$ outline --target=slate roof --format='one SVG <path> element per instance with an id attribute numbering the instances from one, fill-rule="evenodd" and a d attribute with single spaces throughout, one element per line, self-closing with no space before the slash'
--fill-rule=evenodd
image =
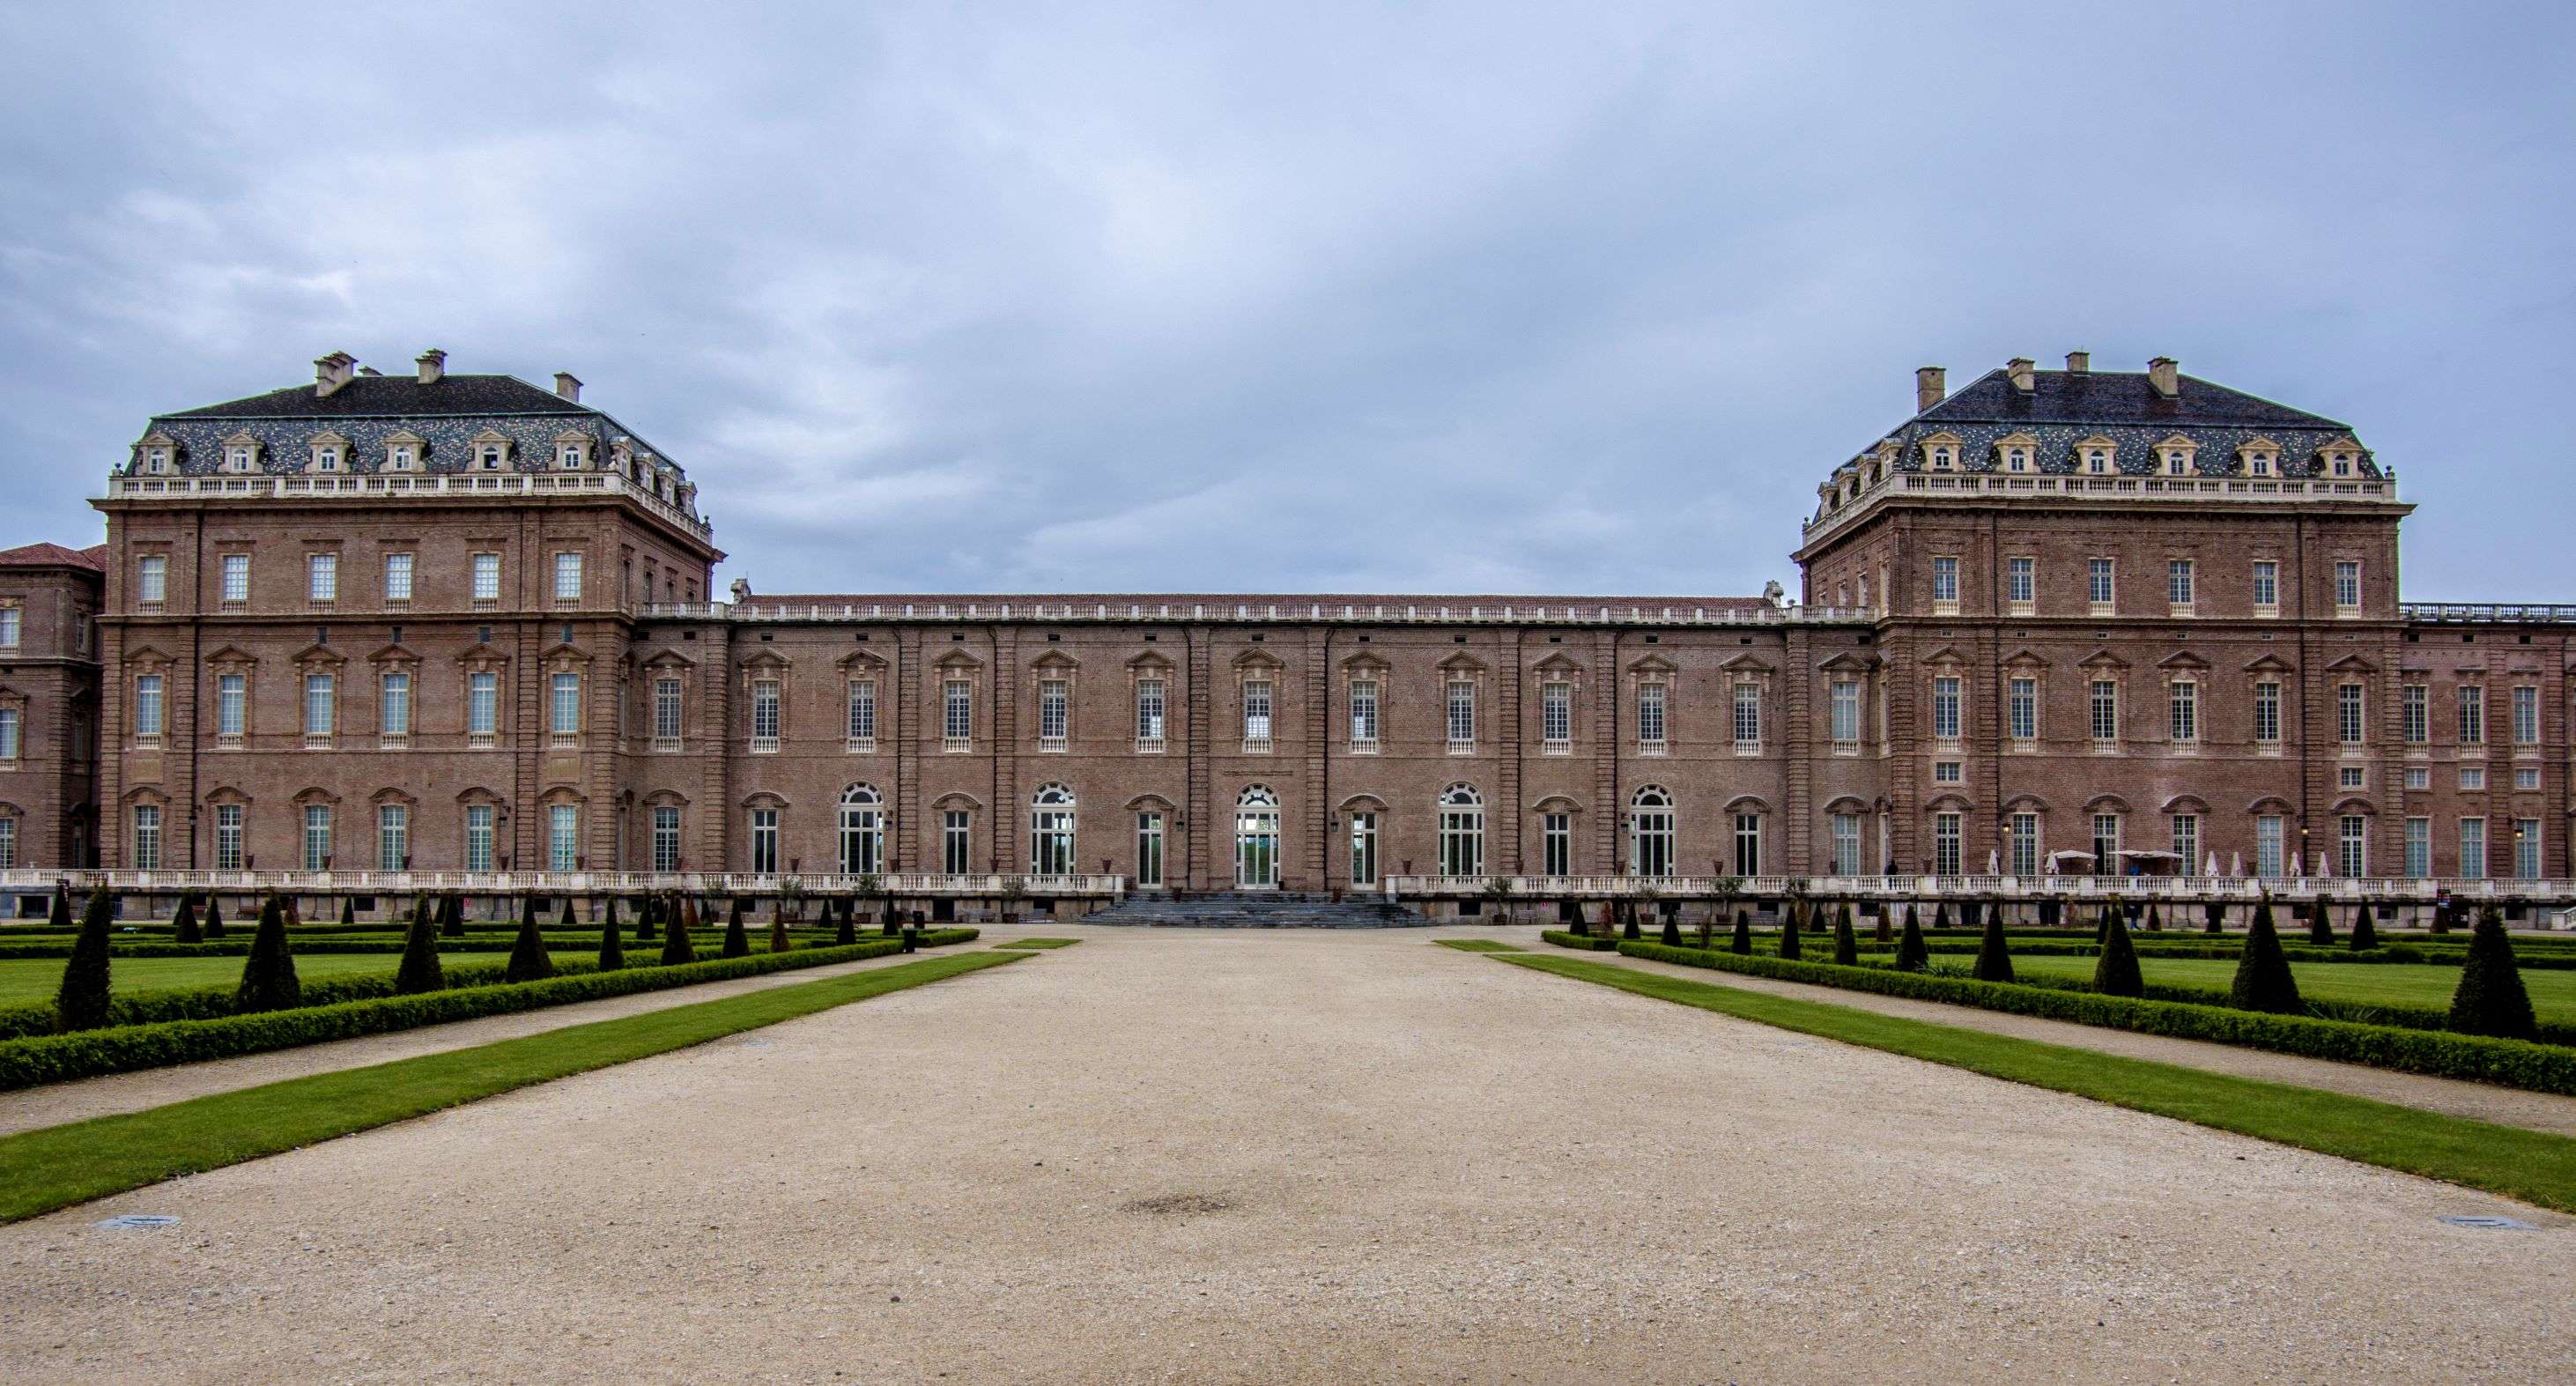
<path id="1" fill-rule="evenodd" d="M 411 374 L 355 377 L 328 396 L 318 396 L 311 382 L 223 403 L 161 415 L 160 419 L 325 419 L 373 417 L 427 417 L 461 415 L 578 415 L 596 412 L 509 375 L 449 375 L 424 386 Z"/>
<path id="2" fill-rule="evenodd" d="M 0 551 L 0 567 L 66 567 L 104 573 L 107 547 L 104 543 L 84 549 L 76 550 L 48 542 L 39 542 Z"/>
<path id="3" fill-rule="evenodd" d="M 1017 612 L 1041 603 L 1050 608 L 1109 606 L 1114 617 L 1132 604 L 1152 613 L 1156 607 L 1201 605 L 1230 611 L 1234 606 L 1277 607 L 1285 614 L 1320 604 L 1329 610 L 1343 606 L 1431 609 L 1446 606 L 1462 614 L 1468 608 L 1597 607 L 1720 611 L 1768 609 L 1770 603 L 1760 596 L 1644 596 L 1270 593 L 1021 593 L 774 594 L 755 592 L 747 604 L 756 610 L 806 606 L 913 607 L 974 604 L 982 610 L 1009 603 Z"/>
<path id="4" fill-rule="evenodd" d="M 1922 470 L 1921 442 L 1946 431 L 1960 439 L 1960 471 L 1987 472 L 2001 470 L 1997 441 L 2017 433 L 2036 439 L 2033 460 L 2041 474 L 2077 471 L 2076 444 L 2094 436 L 2110 439 L 2116 472 L 2143 476 L 2159 470 L 2154 448 L 2178 432 L 2196 444 L 2196 463 L 2203 475 L 2229 475 L 2241 469 L 2238 447 L 2261 438 L 2277 445 L 2279 474 L 2292 478 L 2319 474 L 2325 445 L 2356 436 L 2350 425 L 2190 376 L 2180 376 L 2175 399 L 2158 396 L 2144 373 L 2034 371 L 2034 389 L 2026 394 L 2014 389 L 2006 370 L 1992 370 L 1906 422 L 1885 438 L 1897 445 L 1896 470 Z M 2356 459 L 2362 476 L 2381 476 L 2372 453 L 2364 446 Z"/>

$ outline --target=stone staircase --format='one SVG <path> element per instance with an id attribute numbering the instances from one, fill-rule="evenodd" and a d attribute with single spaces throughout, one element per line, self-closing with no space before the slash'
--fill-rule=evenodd
<path id="1" fill-rule="evenodd" d="M 1080 922 L 1091 924 L 1155 927 L 1266 928 L 1372 928 L 1426 926 L 1434 922 L 1401 905 L 1376 896 L 1347 897 L 1337 902 L 1324 893 L 1254 891 L 1190 893 L 1184 896 L 1133 894 L 1118 904 L 1083 917 Z"/>

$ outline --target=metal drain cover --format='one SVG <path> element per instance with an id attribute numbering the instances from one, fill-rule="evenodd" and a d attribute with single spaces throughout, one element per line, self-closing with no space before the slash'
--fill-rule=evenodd
<path id="1" fill-rule="evenodd" d="M 176 1216 L 151 1214 L 117 1215 L 94 1224 L 101 1229 L 118 1230 L 156 1229 L 177 1224 L 179 1220 Z"/>
<path id="2" fill-rule="evenodd" d="M 2535 1225 L 2507 1217 L 2483 1215 L 2445 1215 L 2439 1219 L 2442 1223 L 2461 1227 L 2491 1230 L 2536 1230 Z"/>

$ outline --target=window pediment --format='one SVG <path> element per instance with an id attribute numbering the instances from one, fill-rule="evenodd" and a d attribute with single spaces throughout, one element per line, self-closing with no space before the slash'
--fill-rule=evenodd
<path id="1" fill-rule="evenodd" d="M 2157 667 L 2171 671 L 2204 671 L 2211 668 L 2207 661 L 2187 651 L 2178 651 L 2157 661 Z"/>
<path id="2" fill-rule="evenodd" d="M 1951 672 L 1963 667 L 1968 663 L 1966 655 L 1954 646 L 1945 646 L 1920 659 L 1920 663 L 1925 666 Z"/>
<path id="3" fill-rule="evenodd" d="M 2051 667 L 2052 661 L 2037 651 L 2025 647 L 2016 651 L 2001 662 L 2005 667 L 2014 671 L 2027 673 L 2041 671 Z"/>
<path id="4" fill-rule="evenodd" d="M 2078 662 L 2078 667 L 2094 673 L 2115 673 L 2123 671 L 2131 667 L 2127 661 L 2109 650 L 2100 650 Z"/>
<path id="5" fill-rule="evenodd" d="M 1461 651 L 1441 661 L 1437 667 L 1443 672 L 1452 676 L 1469 675 L 1482 675 L 1488 671 L 1488 665 L 1471 654 Z"/>
<path id="6" fill-rule="evenodd" d="M 2294 672 L 2296 666 L 2274 654 L 2266 653 L 2247 663 L 2244 667 L 2245 672 L 2263 674 L 2286 674 Z"/>
<path id="7" fill-rule="evenodd" d="M 2181 813 L 2205 814 L 2209 811 L 2205 801 L 2196 795 L 2185 793 L 2170 797 L 2162 806 L 2161 811 L 2168 814 Z"/>
<path id="8" fill-rule="evenodd" d="M 1817 667 L 1821 670 L 1836 673 L 1867 673 L 1877 670 L 1883 662 L 1879 656 L 1874 653 L 1864 655 L 1851 651 L 1839 652 L 1823 661 Z"/>
<path id="9" fill-rule="evenodd" d="M 2130 812 L 2130 806 L 2125 799 L 2115 794 L 2097 794 L 2086 801 L 2084 808 L 2087 813 L 2105 813 L 2126 814 Z"/>
<path id="10" fill-rule="evenodd" d="M 1534 664 L 1534 669 L 1544 675 L 1560 678 L 1569 678 L 1581 674 L 1584 666 L 1577 661 L 1561 653 L 1554 653 Z"/>
<path id="11" fill-rule="evenodd" d="M 2371 661 L 2356 653 L 2334 661 L 2327 666 L 2327 671 L 2331 673 L 2366 673 L 2375 672 L 2377 666 Z"/>
<path id="12" fill-rule="evenodd" d="M 1032 667 L 1043 674 L 1059 676 L 1069 674 L 1079 669 L 1081 662 L 1061 650 L 1051 650 L 1032 661 Z"/>
<path id="13" fill-rule="evenodd" d="M 1723 662 L 1717 667 L 1723 672 L 1738 676 L 1767 676 L 1775 672 L 1777 667 L 1752 652 L 1743 652 Z"/>
<path id="14" fill-rule="evenodd" d="M 643 661 L 643 667 L 648 671 L 658 673 L 675 673 L 695 669 L 696 662 L 673 650 L 666 649 L 658 652 Z"/>
<path id="15" fill-rule="evenodd" d="M 1231 667 L 1239 671 L 1274 671 L 1285 666 L 1277 657 L 1262 649 L 1255 648 L 1243 651 L 1229 661 Z"/>
<path id="16" fill-rule="evenodd" d="M 306 647 L 293 656 L 293 662 L 300 666 L 310 668 L 337 668 L 346 662 L 345 657 L 325 645 L 315 644 Z"/>
<path id="17" fill-rule="evenodd" d="M 386 666 L 414 666 L 420 661 L 418 653 L 400 644 L 389 644 L 368 655 L 369 663 Z"/>
<path id="18" fill-rule="evenodd" d="M 477 670 L 490 670 L 506 666 L 509 656 L 502 650 L 487 643 L 478 643 L 462 651 L 457 657 L 457 662 L 460 666 Z"/>
<path id="19" fill-rule="evenodd" d="M 1678 673 L 1678 666 L 1660 654 L 1642 656 L 1631 661 L 1627 667 L 1627 671 L 1632 677 L 1648 675 L 1668 677 Z"/>
<path id="20" fill-rule="evenodd" d="M 1127 667 L 1143 675 L 1165 673 L 1175 667 L 1172 661 L 1158 652 L 1149 650 L 1134 656 L 1125 661 Z"/>
<path id="21" fill-rule="evenodd" d="M 953 647 L 934 663 L 933 667 L 944 675 L 971 675 L 983 668 L 983 660 L 963 648 Z"/>
<path id="22" fill-rule="evenodd" d="M 1360 651 L 1341 660 L 1341 666 L 1347 674 L 1383 674 L 1391 667 L 1385 659 L 1370 651 Z"/>
<path id="23" fill-rule="evenodd" d="M 211 669 L 226 673 L 245 672 L 255 668 L 258 662 L 257 658 L 235 646 L 226 645 L 207 655 L 204 660 Z"/>
<path id="24" fill-rule="evenodd" d="M 890 667 L 887 660 L 870 650 L 853 650 L 836 662 L 850 675 L 877 675 Z"/>

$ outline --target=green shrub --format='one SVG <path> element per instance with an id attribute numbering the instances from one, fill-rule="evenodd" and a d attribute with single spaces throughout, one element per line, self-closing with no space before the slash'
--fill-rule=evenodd
<path id="1" fill-rule="evenodd" d="M 2106 924 L 2108 941 L 2098 955 L 2092 983 L 2094 992 L 2108 996 L 2134 998 L 2143 994 L 2144 983 L 2137 955 L 2127 928 L 2114 915 Z"/>
<path id="2" fill-rule="evenodd" d="M 1998 912 L 1989 912 L 1973 969 L 1975 979 L 1989 982 L 2008 983 L 2014 981 L 2014 973 L 2005 933 Z"/>
<path id="3" fill-rule="evenodd" d="M 695 961 L 694 946 L 684 920 L 684 902 L 675 902 L 664 914 L 664 943 L 660 961 L 663 966 L 685 965 Z"/>
<path id="4" fill-rule="evenodd" d="M 67 931 L 74 926 L 64 883 L 58 881 L 49 907 L 48 926 L 52 930 Z"/>
<path id="5" fill-rule="evenodd" d="M 1635 904 L 1623 901 L 1618 904 L 1618 912 L 1623 922 L 1622 937 L 1628 940 L 1635 940 L 1641 938 L 1641 934 Z"/>
<path id="6" fill-rule="evenodd" d="M 91 1029 L 106 1025 L 110 1006 L 112 903 L 103 887 L 92 894 L 83 913 L 81 927 L 58 990 L 54 1008 L 55 1028 L 63 1032 Z"/>
<path id="7" fill-rule="evenodd" d="M 1897 945 L 1894 966 L 1900 971 L 1917 972 L 1925 970 L 1928 962 L 1928 953 L 1923 933 L 1919 927 L 1913 909 L 1909 907 L 1901 936 Z"/>
<path id="8" fill-rule="evenodd" d="M 2366 904 L 2356 906 L 2353 925 L 2348 942 L 2349 950 L 2356 953 L 2369 951 L 2378 947 L 2371 908 Z"/>
<path id="9" fill-rule="evenodd" d="M 354 901 L 348 897 L 343 897 L 342 908 L 339 923 L 345 927 L 355 926 Z"/>
<path id="10" fill-rule="evenodd" d="M 769 933 L 769 952 L 780 953 L 789 951 L 792 946 L 788 928 L 783 917 L 774 913 Z"/>
<path id="11" fill-rule="evenodd" d="M 2223 933 L 2226 907 L 2222 901 L 2209 901 L 2204 906 L 2204 933 L 2214 935 Z"/>
<path id="12" fill-rule="evenodd" d="M 1851 904 L 1844 902 L 1837 912 L 1834 933 L 1834 962 L 1843 965 L 1856 965 L 1858 960 L 1857 939 L 1854 929 Z"/>
<path id="13" fill-rule="evenodd" d="M 2321 900 L 2308 906 L 2309 942 L 2312 946 L 2327 948 L 2333 947 L 2336 941 L 2331 925 L 2328 906 Z"/>
<path id="14" fill-rule="evenodd" d="M 463 912 L 460 897 L 451 894 L 442 898 L 439 905 L 441 916 L 441 936 L 448 938 L 463 938 Z"/>
<path id="15" fill-rule="evenodd" d="M 424 895 L 416 901 L 404 953 L 395 975 L 394 992 L 400 995 L 412 995 L 443 990 L 446 984 L 438 943 L 435 905 Z"/>
<path id="16" fill-rule="evenodd" d="M 2148 932 L 2162 932 L 2163 927 L 2158 907 L 2154 902 L 2150 902 L 2147 910 L 2145 927 Z"/>
<path id="17" fill-rule="evenodd" d="M 520 927 L 504 974 L 505 982 L 514 983 L 542 980 L 556 975 L 551 956 L 537 923 L 534 897 L 523 897 Z"/>
<path id="18" fill-rule="evenodd" d="M 1803 906 L 1793 903 L 1782 921 L 1778 936 L 1776 955 L 1781 958 L 1795 960 L 1802 958 L 1802 945 L 1799 937 L 1802 923 Z"/>
<path id="19" fill-rule="evenodd" d="M 183 944 L 195 944 L 203 941 L 203 935 L 198 922 L 192 895 L 182 892 L 173 919 L 173 942 Z"/>
<path id="20" fill-rule="evenodd" d="M 658 938 L 659 922 L 656 898 L 647 893 L 639 899 L 636 906 L 637 925 L 634 941 L 639 944 L 650 944 Z"/>
<path id="21" fill-rule="evenodd" d="M 1611 951 L 1618 946 L 1612 940 L 1592 935 L 1552 929 L 1542 930 L 1541 936 L 1544 941 L 1564 948 L 1587 951 Z"/>
<path id="22" fill-rule="evenodd" d="M 736 897 L 732 901 L 719 955 L 724 958 L 736 958 L 746 956 L 750 951 L 745 927 L 743 906 L 740 898 Z"/>
<path id="23" fill-rule="evenodd" d="M 856 942 L 855 899 L 851 897 L 840 897 L 835 943 L 839 946 L 850 946 Z"/>
<path id="24" fill-rule="evenodd" d="M 1950 927 L 1947 901 L 1937 901 L 1931 927 L 1937 933 L 1945 930 Z"/>
<path id="25" fill-rule="evenodd" d="M 2534 1015 L 2516 964 L 2512 946 L 2498 909 L 2490 904 L 2481 914 L 2473 930 L 2466 960 L 2448 1013 L 2449 1029 L 2465 1034 L 2529 1040 L 2536 1037 Z"/>
<path id="26" fill-rule="evenodd" d="M 1660 937 L 1662 942 L 1669 946 L 1680 946 L 1681 940 L 1677 917 L 1671 914 L 1665 914 L 1663 919 Z"/>
<path id="27" fill-rule="evenodd" d="M 1739 908 L 1736 913 L 1730 937 L 1729 952 L 1738 955 L 1749 955 L 1753 952 L 1749 910 Z"/>
<path id="28" fill-rule="evenodd" d="M 293 1008 L 301 1004 L 301 990 L 288 943 L 285 921 L 286 906 L 279 896 L 271 894 L 263 903 L 236 996 L 236 1011 L 243 1014 Z"/>
<path id="29" fill-rule="evenodd" d="M 219 897 L 210 896 L 203 928 L 204 938 L 209 941 L 222 940 L 226 935 L 226 928 Z"/>
<path id="30" fill-rule="evenodd" d="M 607 972 L 621 970 L 624 966 L 624 931 L 618 916 L 616 897 L 610 896 L 607 900 L 596 967 L 598 971 Z"/>
<path id="31" fill-rule="evenodd" d="M 2275 931 L 2270 900 L 2266 897 L 2258 903 L 2244 943 L 2230 989 L 2230 1004 L 2241 1009 L 2274 1014 L 2299 1014 L 2303 1010 L 2296 983 Z"/>

